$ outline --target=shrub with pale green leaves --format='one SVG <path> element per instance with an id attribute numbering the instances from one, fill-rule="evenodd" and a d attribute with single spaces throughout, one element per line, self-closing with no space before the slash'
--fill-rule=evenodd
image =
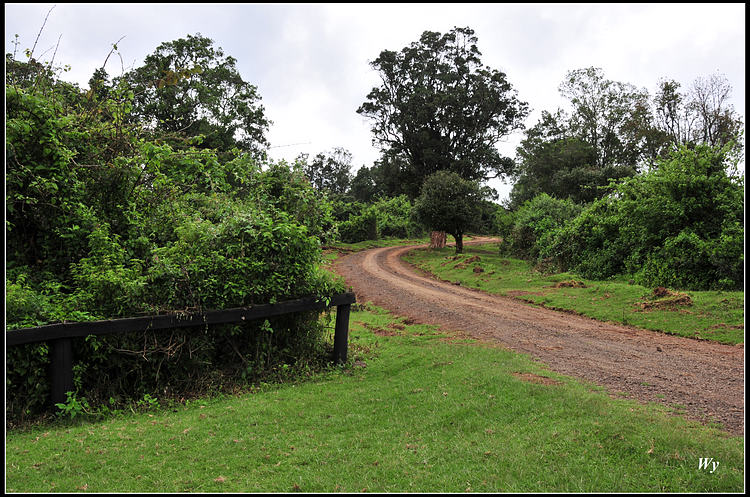
<path id="1" fill-rule="evenodd" d="M 63 83 L 7 87 L 7 149 L 6 182 L 7 234 L 6 327 L 12 329 L 58 322 L 117 318 L 156 313 L 213 310 L 275 302 L 307 296 L 329 296 L 344 289 L 320 268 L 323 244 L 337 238 L 331 205 L 310 186 L 299 166 L 260 161 L 238 151 L 231 154 L 187 146 L 177 151 L 125 119 L 133 92 L 113 90 L 103 102 L 93 103 L 74 87 L 58 90 Z M 328 361 L 324 331 L 315 311 L 239 325 L 103 336 L 74 340 L 74 383 L 78 394 L 86 397 L 93 410 L 113 398 L 118 406 L 148 395 L 181 397 L 219 390 L 275 374 L 283 364 L 320 365 Z M 6 410 L 9 420 L 17 420 L 46 410 L 48 346 L 40 344 L 10 348 L 7 355 Z"/>

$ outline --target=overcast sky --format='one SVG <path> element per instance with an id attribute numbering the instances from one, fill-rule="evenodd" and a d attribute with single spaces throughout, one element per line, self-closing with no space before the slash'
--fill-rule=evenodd
<path id="1" fill-rule="evenodd" d="M 354 167 L 370 166 L 380 153 L 374 148 L 368 120 L 355 113 L 370 90 L 380 82 L 376 72 L 368 65 L 384 49 L 400 51 L 427 30 L 444 33 L 457 26 L 474 29 L 484 65 L 504 72 L 520 97 L 533 109 L 525 125 L 534 126 L 542 110 L 552 111 L 566 104 L 557 89 L 567 71 L 593 66 L 602 68 L 607 78 L 645 88 L 653 95 L 659 78 L 675 79 L 687 89 L 696 78 L 718 72 L 726 76 L 733 88 L 732 105 L 745 118 L 745 7 L 744 3 L 717 4 L 422 4 L 145 4 L 5 3 L 5 52 L 13 52 L 15 35 L 19 34 L 19 56 L 33 45 L 47 13 L 54 5 L 34 52 L 38 55 L 50 49 L 42 60 L 49 60 L 59 39 L 55 62 L 72 66 L 63 78 L 85 87 L 93 71 L 102 65 L 113 44 L 124 37 L 118 45 L 124 63 L 111 57 L 106 68 L 111 77 L 138 66 L 159 44 L 198 33 L 211 39 L 237 60 L 237 67 L 243 79 L 257 86 L 268 118 L 273 121 L 268 135 L 271 158 L 292 160 L 302 151 L 312 155 L 341 146 L 352 152 Z M 522 135 L 518 134 L 498 146 L 502 153 L 512 156 Z M 497 181 L 491 183 L 505 199 L 510 187 Z"/>

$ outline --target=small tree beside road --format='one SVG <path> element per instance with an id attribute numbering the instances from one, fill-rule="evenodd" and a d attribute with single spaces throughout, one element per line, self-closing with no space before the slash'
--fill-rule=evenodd
<path id="1" fill-rule="evenodd" d="M 420 196 L 416 200 L 414 209 L 416 218 L 429 229 L 447 232 L 454 236 L 456 243 L 456 254 L 463 253 L 463 234 L 474 227 L 481 214 L 480 204 L 484 196 L 482 189 L 477 182 L 466 180 L 456 173 L 447 171 L 439 171 L 427 177 L 422 187 Z"/>

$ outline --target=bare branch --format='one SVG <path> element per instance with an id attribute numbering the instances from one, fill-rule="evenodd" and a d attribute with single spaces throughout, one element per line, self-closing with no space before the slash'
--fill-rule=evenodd
<path id="1" fill-rule="evenodd" d="M 38 33 L 33 46 L 29 54 L 29 58 L 31 59 L 42 32 L 46 24 L 48 18 L 51 12 L 56 6 L 55 4 L 48 12 L 40 29 Z"/>

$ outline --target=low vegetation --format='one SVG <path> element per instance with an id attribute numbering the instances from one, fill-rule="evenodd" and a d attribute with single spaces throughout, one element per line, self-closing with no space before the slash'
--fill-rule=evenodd
<path id="1" fill-rule="evenodd" d="M 720 149 L 699 145 L 693 148 L 683 147 L 657 162 L 653 169 L 612 186 L 613 193 L 583 206 L 542 193 L 526 202 L 505 221 L 504 238 L 507 242 L 502 248 L 506 253 L 538 263 L 556 266 L 558 270 L 572 271 L 594 280 L 623 276 L 647 287 L 663 286 L 685 290 L 742 290 L 744 286 L 744 175 L 737 172 L 730 145 Z"/>
<path id="2" fill-rule="evenodd" d="M 383 51 L 371 65 L 384 76 L 385 88 L 374 88 L 357 112 L 370 119 L 383 156 L 351 176 L 351 153 L 341 148 L 290 163 L 268 160 L 267 121 L 256 86 L 242 80 L 233 59 L 200 34 L 161 44 L 142 66 L 111 79 L 103 66 L 93 74 L 87 90 L 59 79 L 61 69 L 35 59 L 33 49 L 6 55 L 6 329 L 149 314 L 186 312 L 270 303 L 307 295 L 330 296 L 344 288 L 324 267 L 341 252 L 425 239 L 429 229 L 502 235 L 506 244 L 467 247 L 463 256 L 450 249 L 413 251 L 411 262 L 450 281 L 599 319 L 730 344 L 744 343 L 744 175 L 736 172 L 741 122 L 723 103 L 690 120 L 698 123 L 688 139 L 668 136 L 653 116 L 679 107 L 678 83 L 666 84 L 656 114 L 649 110 L 648 96 L 607 80 L 594 68 L 570 73 L 563 89 L 576 105 L 573 117 L 548 114 L 526 134 L 519 162 L 499 155 L 493 144 L 522 127 L 530 107 L 518 99 L 505 74 L 482 66 L 473 30 L 467 27 L 442 34 L 428 31 L 401 52 Z M 674 416 L 680 410 L 610 398 L 602 389 L 554 373 L 526 357 L 428 326 L 410 323 L 361 302 L 352 312 L 350 360 L 341 368 L 328 362 L 333 316 L 311 313 L 247 324 L 164 334 L 142 333 L 75 340 L 74 389 L 55 415 L 48 410 L 47 343 L 10 348 L 6 359 L 6 492 L 465 492 L 742 492 L 745 439 Z M 518 179 L 507 210 L 482 183 L 492 177 Z M 388 85 L 415 90 L 392 101 Z M 443 193 L 463 184 L 446 212 Z M 604 109 L 600 120 L 583 119 L 590 106 Z M 592 88 L 594 101 L 577 98 Z M 720 466 L 700 467 L 706 456 Z"/>
<path id="3" fill-rule="evenodd" d="M 11 58 L 6 58 L 7 213 L 6 330 L 33 327 L 51 323 L 85 321 L 163 313 L 194 312 L 269 303 L 314 295 L 325 297 L 343 290 L 320 268 L 323 244 L 336 238 L 330 203 L 311 186 L 300 166 L 274 162 L 230 142 L 223 150 L 202 147 L 202 136 L 176 137 L 136 119 L 133 113 L 142 105 L 126 82 L 110 83 L 101 74 L 94 93 L 56 79 L 52 68 Z M 178 330 L 172 334 L 131 333 L 74 340 L 74 395 L 86 397 L 90 406 L 123 408 L 147 395 L 184 397 L 261 379 L 282 366 L 316 367 L 327 360 L 317 312 L 242 325 L 208 327 L 197 337 L 193 330 Z M 6 415 L 13 424 L 47 413 L 49 344 L 41 343 L 9 348 L 6 355 Z M 179 77 L 165 85 L 173 90 L 185 82 Z M 189 43 L 211 42 L 201 38 Z"/>

